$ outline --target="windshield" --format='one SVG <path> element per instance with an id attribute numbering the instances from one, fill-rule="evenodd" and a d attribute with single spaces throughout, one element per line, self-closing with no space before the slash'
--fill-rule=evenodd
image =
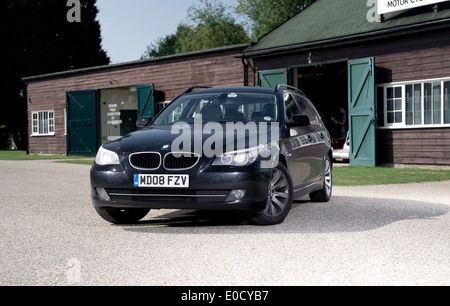
<path id="1" fill-rule="evenodd" d="M 274 122 L 278 121 L 279 112 L 276 101 L 276 96 L 271 94 L 234 92 L 218 92 L 214 93 L 192 94 L 182 96 L 166 107 L 156 119 L 152 125 L 171 125 L 180 122 L 184 122 L 190 124 L 194 124 L 194 120 L 202 119 L 202 122 L 217 122 L 221 123 L 232 122 L 241 122 L 246 123 L 250 121 L 261 122 Z"/>

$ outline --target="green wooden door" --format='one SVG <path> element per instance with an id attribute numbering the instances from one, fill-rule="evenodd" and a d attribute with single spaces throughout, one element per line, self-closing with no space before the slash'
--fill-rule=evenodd
<path id="1" fill-rule="evenodd" d="M 270 70 L 260 71 L 258 74 L 258 85 L 261 87 L 274 88 L 279 84 L 284 84 L 289 85 L 288 82 L 288 69 L 273 69 L 275 70 Z"/>
<path id="2" fill-rule="evenodd" d="M 138 118 L 143 117 L 150 117 L 154 118 L 155 117 L 154 108 L 154 89 L 153 85 L 149 84 L 147 85 L 138 85 L 137 87 L 138 103 Z"/>
<path id="3" fill-rule="evenodd" d="M 365 166 L 376 166 L 376 122 L 375 118 L 376 112 L 375 89 L 375 65 L 374 58 L 366 58 L 368 59 L 352 60 L 348 62 L 349 110 L 349 128 L 351 140 L 350 145 L 350 160 L 352 165 Z"/>
<path id="4" fill-rule="evenodd" d="M 75 156 L 95 156 L 98 149 L 97 108 L 97 93 L 96 90 L 67 92 L 67 149 L 68 155 Z"/>

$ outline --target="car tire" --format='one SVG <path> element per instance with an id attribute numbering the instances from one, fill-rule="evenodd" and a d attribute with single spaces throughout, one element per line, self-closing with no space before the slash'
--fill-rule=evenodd
<path id="1" fill-rule="evenodd" d="M 314 202 L 328 202 L 331 200 L 332 194 L 333 182 L 332 167 L 332 163 L 330 157 L 327 157 L 325 161 L 325 162 L 323 189 L 317 191 L 310 194 L 310 199 Z"/>
<path id="2" fill-rule="evenodd" d="M 116 224 L 133 224 L 138 222 L 146 216 L 150 211 L 150 209 L 108 209 L 99 207 L 95 207 L 95 209 L 100 216 L 105 220 L 111 223 Z"/>
<path id="3" fill-rule="evenodd" d="M 293 183 L 290 175 L 286 167 L 280 163 L 275 169 L 274 167 L 269 189 L 269 193 L 267 197 L 267 204 L 266 208 L 250 218 L 249 217 L 249 222 L 258 225 L 275 225 L 284 222 L 292 207 L 293 199 Z"/>

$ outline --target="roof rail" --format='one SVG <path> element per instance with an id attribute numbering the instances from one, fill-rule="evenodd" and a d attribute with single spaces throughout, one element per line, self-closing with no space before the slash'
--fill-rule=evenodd
<path id="1" fill-rule="evenodd" d="M 285 84 L 279 84 L 275 87 L 275 91 L 277 92 L 279 91 L 281 87 L 286 87 L 288 89 L 293 90 L 300 93 L 304 95 L 303 91 L 302 91 L 299 89 L 295 87 Z"/>
<path id="2" fill-rule="evenodd" d="M 210 88 L 212 87 L 202 86 L 194 86 L 189 88 L 179 95 L 174 99 L 171 101 L 173 101 L 179 98 L 185 94 L 190 93 L 195 89 L 205 89 Z"/>
<path id="3" fill-rule="evenodd" d="M 183 93 L 183 94 L 192 93 L 190 92 L 194 91 L 194 89 L 205 89 L 210 88 L 212 87 L 204 86 L 194 86 L 189 88 L 184 92 Z"/>

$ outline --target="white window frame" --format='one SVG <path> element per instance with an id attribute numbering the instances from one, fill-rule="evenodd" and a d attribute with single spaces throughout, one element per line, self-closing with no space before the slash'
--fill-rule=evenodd
<path id="1" fill-rule="evenodd" d="M 406 112 L 405 85 L 394 85 L 390 86 L 385 86 L 384 89 L 384 126 L 395 127 L 401 127 L 405 125 L 406 125 Z M 388 110 L 387 103 L 388 105 L 387 91 L 391 88 L 393 89 L 394 99 L 393 97 L 394 103 L 394 111 L 390 111 L 394 113 L 394 122 L 392 123 L 388 123 Z M 401 106 L 401 110 L 400 110 L 402 114 L 401 122 L 395 122 L 395 116 L 396 110 L 395 101 L 396 99 L 395 92 L 397 88 L 401 88 L 401 100 L 402 98 Z"/>
<path id="2" fill-rule="evenodd" d="M 54 110 L 48 110 L 46 111 L 39 111 L 31 112 L 32 128 L 32 132 L 31 137 L 49 136 L 55 136 L 55 114 Z"/>
<path id="3" fill-rule="evenodd" d="M 445 115 L 445 90 L 444 85 L 446 82 L 450 82 L 450 77 L 445 78 L 431 79 L 402 82 L 386 83 L 377 85 L 377 88 L 383 88 L 383 108 L 384 126 L 378 126 L 378 129 L 410 129 L 431 128 L 435 128 L 450 127 L 450 123 L 444 123 Z M 441 119 L 440 124 L 425 124 L 425 83 L 441 83 Z M 406 86 L 411 85 L 413 86 L 413 93 L 414 91 L 414 86 L 419 84 L 421 85 L 421 124 L 411 125 L 407 125 L 406 120 Z M 387 88 L 400 87 L 402 88 L 402 123 L 388 123 L 387 98 Z"/>
<path id="4" fill-rule="evenodd" d="M 64 112 L 64 136 L 67 136 L 67 110 L 65 107 Z"/>

